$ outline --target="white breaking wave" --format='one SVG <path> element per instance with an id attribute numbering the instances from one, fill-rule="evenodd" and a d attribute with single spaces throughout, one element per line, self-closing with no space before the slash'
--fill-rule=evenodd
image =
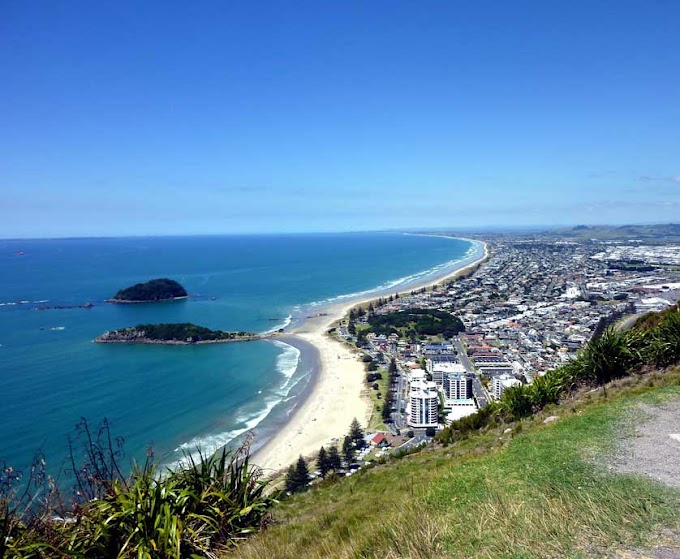
<path id="1" fill-rule="evenodd" d="M 472 257 L 477 255 L 479 246 L 476 241 L 471 246 L 462 257 L 435 266 L 426 270 L 386 282 L 374 288 L 362 291 L 341 295 L 323 300 L 310 303 L 310 307 L 324 306 L 345 300 L 358 298 L 374 294 L 393 289 L 396 287 L 405 286 L 426 278 L 433 278 L 437 276 L 441 273 L 450 269 L 461 267 Z"/>
<path id="2" fill-rule="evenodd" d="M 48 300 L 44 300 L 34 301 L 33 302 L 26 300 L 19 300 L 21 301 L 16 301 L 0 302 L 0 306 L 13 306 L 31 304 L 35 304 L 44 303 L 48 302 Z"/>
<path id="3" fill-rule="evenodd" d="M 283 321 L 281 324 L 274 327 L 269 330 L 265 331 L 264 334 L 267 334 L 275 332 L 279 330 L 284 329 L 289 326 L 292 322 L 292 316 L 290 313 Z"/>
<path id="4" fill-rule="evenodd" d="M 299 362 L 301 351 L 297 348 L 289 344 L 276 340 L 270 340 L 277 347 L 283 351 L 276 359 L 276 365 L 277 371 L 284 375 L 286 378 L 290 378 L 294 374 Z"/>
<path id="5" fill-rule="evenodd" d="M 296 398 L 297 394 L 290 395 L 295 387 L 303 381 L 307 379 L 309 375 L 305 373 L 305 375 L 298 377 L 291 381 L 286 384 L 284 396 L 282 400 L 283 404 L 293 399 Z"/>
<path id="6" fill-rule="evenodd" d="M 180 444 L 174 451 L 182 453 L 197 463 L 201 461 L 201 455 L 204 457 L 211 455 L 219 449 L 227 445 L 241 435 L 255 428 L 271 411 L 280 401 L 280 398 L 270 398 L 265 401 L 265 406 L 263 409 L 249 417 L 237 416 L 236 423 L 245 425 L 243 427 L 235 429 L 222 433 L 200 437 L 196 437 L 185 443 Z M 169 469 L 174 469 L 188 465 L 187 459 L 181 459 L 169 465 Z"/>
<path id="7" fill-rule="evenodd" d="M 244 415 L 236 415 L 234 423 L 240 427 L 221 433 L 194 438 L 187 442 L 181 444 L 173 451 L 181 452 L 196 462 L 200 461 L 201 455 L 209 456 L 219 449 L 227 445 L 241 435 L 252 430 L 260 424 L 279 403 L 289 401 L 287 397 L 290 392 L 298 383 L 300 379 L 292 380 L 298 367 L 301 351 L 295 347 L 277 340 L 270 341 L 283 351 L 276 359 L 275 365 L 277 371 L 286 379 L 274 395 L 266 397 L 264 401 L 264 407 L 253 413 Z M 169 465 L 169 468 L 174 469 L 187 465 L 187 459 L 183 458 Z"/>

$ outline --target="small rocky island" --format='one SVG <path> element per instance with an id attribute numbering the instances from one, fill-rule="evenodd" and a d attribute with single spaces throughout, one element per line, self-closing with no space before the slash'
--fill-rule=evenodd
<path id="1" fill-rule="evenodd" d="M 113 303 L 143 303 L 172 301 L 186 298 L 188 295 L 185 289 L 177 282 L 173 280 L 165 278 L 151 280 L 145 283 L 139 283 L 125 289 L 120 290 L 111 298 L 106 301 Z"/>
<path id="2" fill-rule="evenodd" d="M 215 330 L 189 323 L 173 323 L 169 324 L 145 324 L 106 332 L 94 340 L 97 343 L 157 344 L 166 345 L 182 345 L 223 343 L 241 341 L 250 341 L 270 337 L 272 334 L 256 334 L 245 332 L 230 332 Z"/>

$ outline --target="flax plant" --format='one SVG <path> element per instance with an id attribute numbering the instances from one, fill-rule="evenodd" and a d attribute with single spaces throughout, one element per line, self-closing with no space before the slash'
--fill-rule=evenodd
<path id="1" fill-rule="evenodd" d="M 266 483 L 261 480 L 261 471 L 249 465 L 249 441 L 235 453 L 224 450 L 207 457 L 200 455 L 198 462 L 188 455 L 182 468 L 161 475 L 156 465 L 148 461 L 144 467 L 136 467 L 129 481 L 115 481 L 106 495 L 84 506 L 78 523 L 72 533 L 67 546 L 68 553 L 88 557 L 119 559 L 135 558 L 140 559 L 179 559 L 189 557 L 210 557 L 218 550 L 228 547 L 247 534 L 262 527 L 274 498 L 265 494 Z"/>

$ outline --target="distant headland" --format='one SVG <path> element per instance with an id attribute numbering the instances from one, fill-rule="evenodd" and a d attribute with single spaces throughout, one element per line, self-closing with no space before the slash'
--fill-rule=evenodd
<path id="1" fill-rule="evenodd" d="M 188 295 L 184 287 L 177 282 L 173 280 L 165 278 L 151 280 L 145 283 L 139 283 L 119 291 L 111 298 L 106 301 L 113 303 L 137 303 L 164 302 L 177 300 L 186 298 Z"/>
<path id="2" fill-rule="evenodd" d="M 106 332 L 94 340 L 97 343 L 157 344 L 164 345 L 186 345 L 224 343 L 242 341 L 250 341 L 272 337 L 274 333 L 264 334 L 257 334 L 246 332 L 230 332 L 218 330 L 212 330 L 208 328 L 190 323 L 171 323 L 169 324 L 144 324 Z"/>

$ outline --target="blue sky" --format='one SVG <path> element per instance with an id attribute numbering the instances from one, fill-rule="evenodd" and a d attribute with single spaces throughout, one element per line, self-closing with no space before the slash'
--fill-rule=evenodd
<path id="1" fill-rule="evenodd" d="M 378 1 L 306 2 L 3 0 L 0 9 L 0 237 L 22 237 L 360 230 L 402 228 L 677 221 L 680 214 L 680 3 L 674 0 L 537 2 Z"/>

